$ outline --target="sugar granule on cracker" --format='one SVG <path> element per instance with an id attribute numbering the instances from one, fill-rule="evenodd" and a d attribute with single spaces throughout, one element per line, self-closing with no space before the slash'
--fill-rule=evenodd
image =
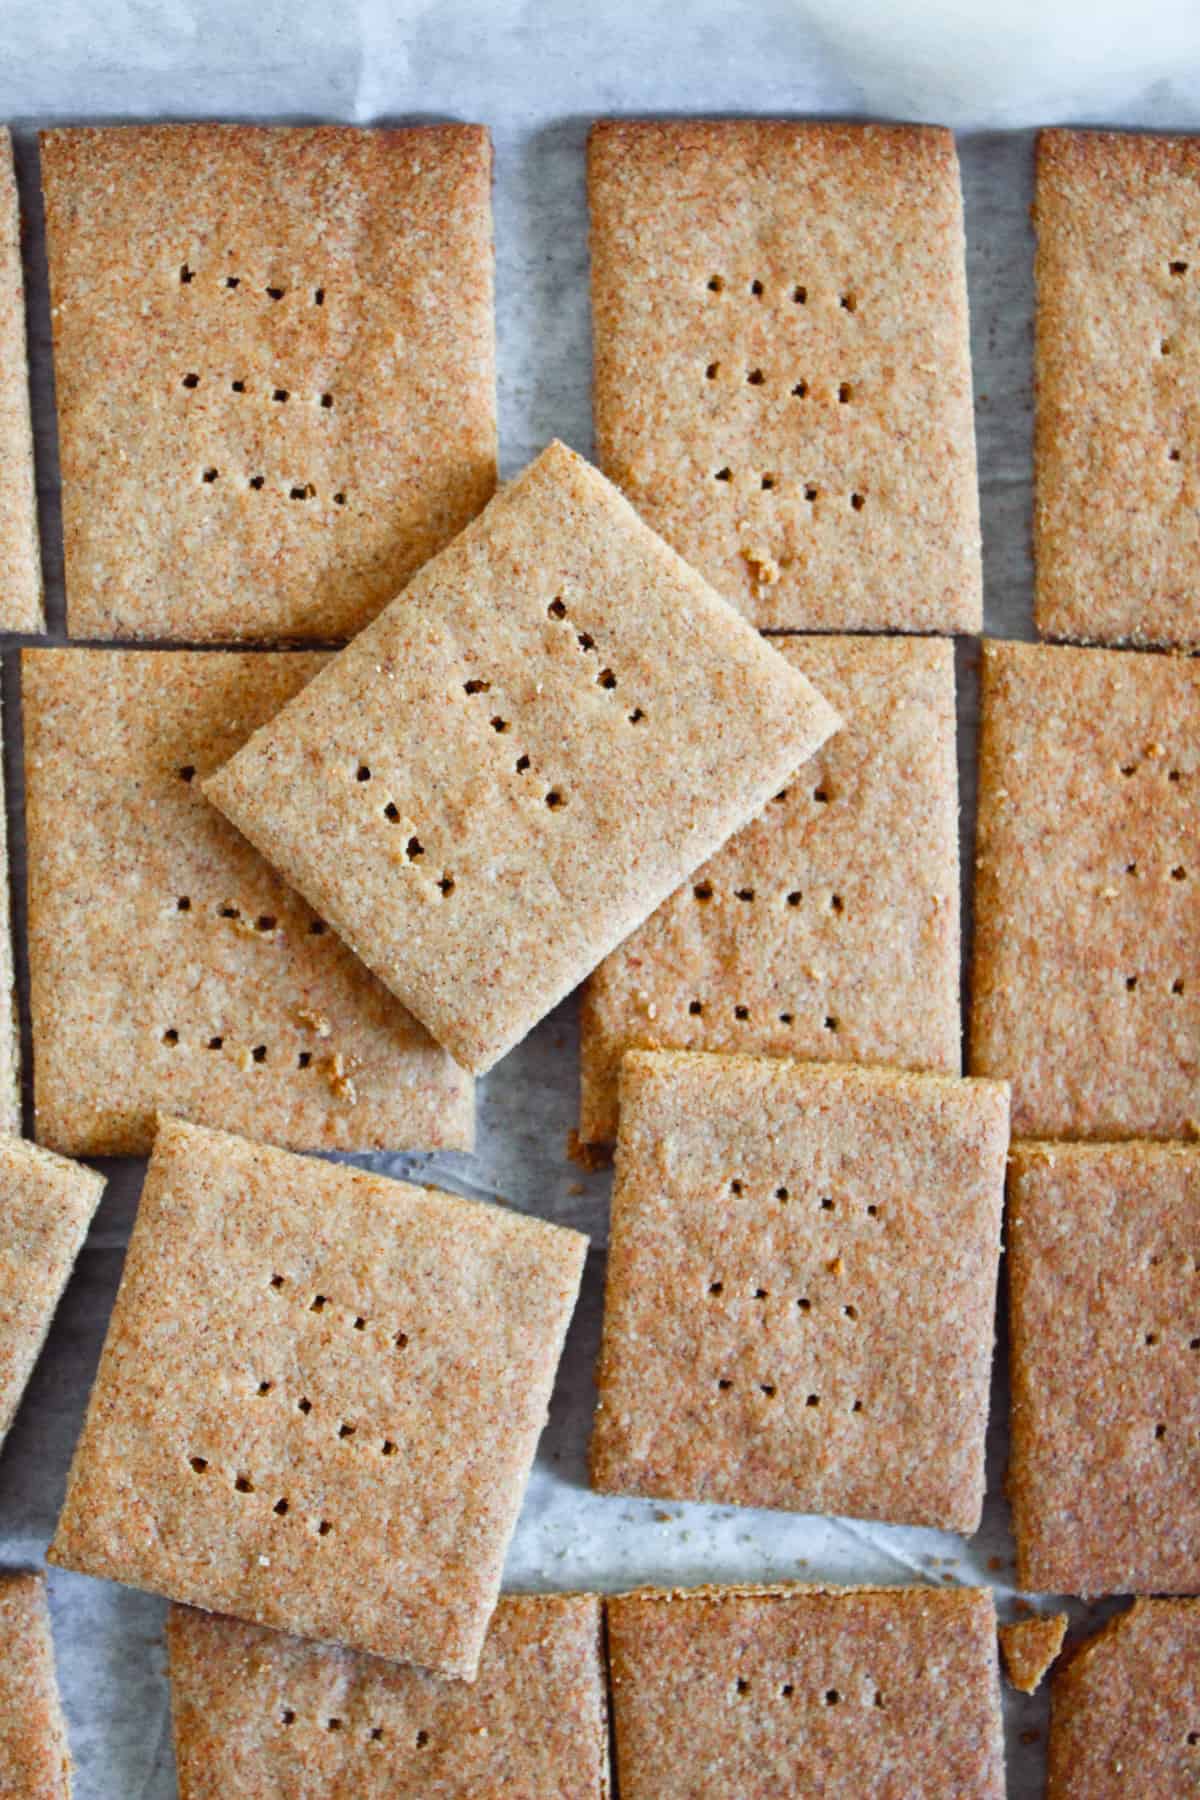
<path id="1" fill-rule="evenodd" d="M 890 1800 L 898 1794 L 972 1795 L 975 1800 L 1002 1800 L 1005 1789 L 994 1605 L 989 1591 L 980 1589 L 783 1587 L 643 1590 L 609 1599 L 607 1613 L 618 1782 L 623 1800 L 765 1800 L 817 1790 L 829 1800 Z"/>
<path id="2" fill-rule="evenodd" d="M 984 1454 L 1008 1119 L 1005 1085 L 761 1059 L 633 1052 L 625 1058 L 591 1472 L 600 1491 L 840 1514 L 968 1532 L 978 1527 L 984 1492 Z"/>
<path id="3" fill-rule="evenodd" d="M 560 444 L 553 444 L 445 551 L 424 568 L 385 613 L 204 785 L 207 794 L 466 1069 L 481 1074 L 508 1050 L 806 761 L 840 721 L 822 697 L 655 535 L 604 477 Z"/>
<path id="4" fill-rule="evenodd" d="M 264 1625 L 473 1680 L 580 1280 L 587 1239 L 537 1219 L 163 1119 L 49 1560 Z"/>
<path id="5" fill-rule="evenodd" d="M 0 1639 L 6 1650 L 0 1661 L 0 1792 L 17 1800 L 70 1800 L 72 1766 L 59 1695 L 44 1577 L 34 1573 L 2 1571 L 0 1575 Z"/>
<path id="6" fill-rule="evenodd" d="M 526 1795 L 537 1800 L 606 1800 L 608 1765 L 607 1698 L 598 1595 L 502 1595 L 490 1623 L 475 1684 L 452 1681 L 331 1646 L 320 1646 L 235 1620 L 173 1606 L 167 1628 L 175 1745 L 181 1800 L 257 1800 L 262 1793 L 344 1793 L 360 1800 L 472 1800 L 481 1795 Z"/>
<path id="7" fill-rule="evenodd" d="M 484 126 L 447 124 L 384 129 L 329 125 L 294 128 L 202 123 L 59 129 L 41 135 L 62 483 L 68 619 L 72 636 L 230 642 L 330 641 L 353 635 L 489 500 L 496 476 L 490 138 Z"/>
<path id="8" fill-rule="evenodd" d="M 201 795 L 202 780 L 326 665 L 320 653 L 234 653 L 71 649 L 28 650 L 22 657 L 29 893 L 29 941 L 37 1135 L 53 1147 L 79 1155 L 148 1153 L 159 1108 L 298 1149 L 471 1148 L 474 1091 L 470 1079 Z"/>
<path id="9" fill-rule="evenodd" d="M 619 1059 L 630 1048 L 680 1049 L 890 1064 L 945 1074 L 960 1073 L 958 817 L 953 649 L 949 643 L 891 639 L 793 638 L 771 640 L 782 655 L 812 681 L 845 720 L 843 726 L 743 830 L 736 834 L 598 967 L 585 987 L 581 1024 L 581 1140 L 595 1144 L 616 1138 Z"/>
<path id="10" fill-rule="evenodd" d="M 760 627 L 834 631 L 886 629 L 951 632 L 980 629 L 981 566 L 961 191 L 953 135 L 939 128 L 769 120 L 604 120 L 593 126 L 589 144 L 594 405 L 599 462 L 654 528 Z"/>

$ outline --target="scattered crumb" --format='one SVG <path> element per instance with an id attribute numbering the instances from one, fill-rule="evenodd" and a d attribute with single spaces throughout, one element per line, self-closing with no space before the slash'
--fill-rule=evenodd
<path id="1" fill-rule="evenodd" d="M 1047 1670 L 1061 1649 L 1068 1623 L 1067 1614 L 1059 1613 L 1052 1615 L 1034 1615 L 1019 1622 L 1001 1626 L 999 1630 L 1000 1643 L 1006 1672 L 1011 1685 L 1021 1692 L 1031 1694 L 1036 1690 Z"/>
<path id="2" fill-rule="evenodd" d="M 567 1137 L 567 1157 L 575 1164 L 589 1172 L 594 1172 L 611 1166 L 614 1147 L 610 1144 L 587 1144 L 580 1139 L 577 1130 L 572 1130 Z"/>

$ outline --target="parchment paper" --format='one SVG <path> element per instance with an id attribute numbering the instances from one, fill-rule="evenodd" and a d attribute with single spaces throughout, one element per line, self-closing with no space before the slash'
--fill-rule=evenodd
<path id="1" fill-rule="evenodd" d="M 572 0 L 556 7 L 279 0 L 116 0 L 100 10 L 81 0 L 11 0 L 0 6 L 0 120 L 14 124 L 25 207 L 40 499 L 52 637 L 64 637 L 49 325 L 33 132 L 46 123 L 154 118 L 335 119 L 361 123 L 450 118 L 487 121 L 494 135 L 502 471 L 514 474 L 553 434 L 591 452 L 584 148 L 587 125 L 596 114 L 734 112 L 928 118 L 959 128 L 966 204 L 989 632 L 1031 636 L 1029 546 L 1031 386 L 1031 124 L 1074 121 L 1200 129 L 1200 28 L 1189 4 L 969 7 L 949 0 L 914 11 L 875 0 L 670 4 L 657 0 Z M 1008 1392 L 998 1345 L 985 1526 L 970 1544 L 943 1534 L 752 1511 L 601 1498 L 586 1491 L 585 1454 L 602 1299 L 603 1253 L 596 1248 L 508 1565 L 508 1586 L 616 1588 L 637 1581 L 796 1580 L 988 1582 L 1010 1616 L 1012 1549 L 1002 1489 Z M 53 1624 L 81 1800 L 168 1800 L 174 1790 L 160 1600 L 57 1571 L 52 1577 Z M 609 1177 L 580 1173 L 564 1156 L 577 1102 L 577 1012 L 569 1001 L 480 1085 L 478 1155 L 361 1159 L 574 1224 L 604 1242 Z M 0 1463 L 0 1566 L 42 1561 L 117 1284 L 143 1167 L 109 1164 L 111 1185 Z M 7 786 L 23 998 L 23 857 L 16 638 L 3 642 Z M 1010 1794 L 1041 1793 L 1046 1704 L 1006 1695 Z M 977 645 L 960 645 L 958 660 L 964 862 L 973 832 Z M 1076 1624 L 1105 1612 L 1072 1605 Z"/>

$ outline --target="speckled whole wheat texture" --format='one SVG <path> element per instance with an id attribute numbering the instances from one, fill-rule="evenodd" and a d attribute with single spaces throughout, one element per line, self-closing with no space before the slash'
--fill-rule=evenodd
<path id="1" fill-rule="evenodd" d="M 1036 621 L 1039 632 L 1052 638 L 1200 647 L 1200 477 L 1195 430 L 1200 304 L 1200 139 L 1051 129 L 1038 137 L 1035 223 L 1037 228 Z"/>
<path id="2" fill-rule="evenodd" d="M 655 528 L 760 627 L 842 630 L 978 631 L 981 623 L 981 563 L 961 194 L 953 137 L 938 128 L 766 121 L 606 121 L 592 127 L 589 158 L 595 417 L 599 462 Z"/>
<path id="3" fill-rule="evenodd" d="M 1200 1602 L 1139 1599 L 1065 1660 L 1052 1680 L 1046 1800 L 1181 1800 L 1200 1786 Z"/>
<path id="4" fill-rule="evenodd" d="M 146 1154 L 159 1108 L 298 1149 L 471 1148 L 474 1096 L 470 1080 L 201 795 L 201 781 L 301 688 L 328 659 L 318 654 L 35 649 L 22 655 L 28 841 L 29 929 L 37 1136 L 57 1148 L 78 1154 Z"/>
<path id="5" fill-rule="evenodd" d="M 1008 1209 L 1012 1431 L 1008 1484 L 1017 1548 L 1017 1579 L 1025 1589 L 1081 1594 L 1200 1591 L 1200 1315 L 1196 1295 L 1200 1249 L 1200 1147 L 1126 1142 L 1120 1145 L 1019 1144 L 1013 1150 Z"/>
<path id="6" fill-rule="evenodd" d="M 809 678 L 846 723 L 750 825 L 736 835 L 593 973 L 585 989 L 581 1038 L 582 1084 L 580 1138 L 595 1143 L 616 1137 L 619 1058 L 628 1047 L 703 1050 L 898 1064 L 951 1075 L 960 1072 L 958 819 L 953 648 L 949 644 L 904 639 L 773 639 L 774 647 Z"/>
<path id="7" fill-rule="evenodd" d="M 5 1133 L 0 1133 L 0 1354 L 0 1442 L 1 1446 L 46 1338 L 53 1315 L 106 1183 L 101 1175 Z"/>
<path id="8" fill-rule="evenodd" d="M 73 636 L 264 641 L 335 639 L 352 635 L 485 504 L 494 489 L 496 456 L 489 136 L 484 126 L 427 126 L 395 130 L 190 124 L 50 131 L 42 139 L 54 335 L 69 626 Z"/>
<path id="9" fill-rule="evenodd" d="M 983 650 L 971 1047 L 972 1073 L 1012 1079 L 1014 1136 L 1057 1138 L 1184 1138 L 1200 1132 L 1200 729 L 1200 662 L 1106 650 L 990 642 Z"/>
<path id="10" fill-rule="evenodd" d="M 838 1514 L 972 1532 L 980 1520 L 1008 1116 L 1008 1091 L 1000 1084 L 754 1059 L 632 1053 L 625 1060 L 595 1426 L 591 1451 L 592 1483 L 602 1491 Z"/>
<path id="11" fill-rule="evenodd" d="M 19 1135 L 22 1123 L 21 1084 L 21 1052 L 11 924 L 7 818 L 5 806 L 0 805 L 0 1130 Z M 3 759 L 0 755 L 0 785 L 3 777 Z"/>
<path id="12" fill-rule="evenodd" d="M 1050 1615 L 1034 1615 L 999 1626 L 998 1635 L 1005 1674 L 1010 1684 L 1020 1692 L 1030 1694 L 1036 1691 L 1047 1671 L 1060 1652 L 1069 1622 L 1068 1615 L 1062 1612 Z"/>
<path id="13" fill-rule="evenodd" d="M 5 1648 L 0 1660 L 0 1792 L 14 1800 L 70 1800 L 72 1789 L 70 1757 L 58 1689 L 44 1578 L 36 1573 L 0 1572 L 0 1642 Z"/>
<path id="14" fill-rule="evenodd" d="M 663 544 L 601 475 L 560 444 L 553 444 L 302 694 L 205 785 L 205 791 L 465 1067 L 483 1074 L 774 792 L 840 723 L 818 693 Z"/>
<path id="15" fill-rule="evenodd" d="M 607 1613 L 619 1792 L 625 1800 L 775 1800 L 784 1795 L 819 1794 L 830 1800 L 926 1800 L 969 1795 L 974 1800 L 1003 1800 L 1005 1788 L 994 1609 L 990 1592 L 981 1589 L 784 1587 L 775 1589 L 706 1588 L 691 1593 L 649 1589 L 608 1600 Z"/>
<path id="16" fill-rule="evenodd" d="M 486 1638 L 476 1681 L 472 1686 L 181 1607 L 172 1607 L 167 1628 L 179 1800 L 261 1800 L 266 1794 L 305 1800 L 476 1800 L 491 1796 L 520 1800 L 602 1800 L 607 1793 L 607 1697 L 597 1595 L 501 1595 Z"/>
<path id="17" fill-rule="evenodd" d="M 49 1560 L 266 1625 L 473 1679 L 581 1275 L 586 1238 L 514 1212 L 274 1150 L 173 1120 L 162 1121 Z"/>
<path id="18" fill-rule="evenodd" d="M 42 587 L 27 361 L 25 302 L 22 264 L 19 200 L 14 176 L 11 137 L 8 130 L 0 127 L 0 455 L 3 459 L 0 480 L 0 629 L 33 632 L 44 630 Z"/>

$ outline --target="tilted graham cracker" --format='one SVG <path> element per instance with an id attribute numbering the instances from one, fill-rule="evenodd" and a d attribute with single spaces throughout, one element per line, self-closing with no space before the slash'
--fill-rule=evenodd
<path id="1" fill-rule="evenodd" d="M 633 1052 L 625 1058 L 592 1464 L 593 1484 L 603 1491 L 843 1514 L 971 1532 L 980 1520 L 1009 1100 L 1004 1084 L 779 1061 Z"/>
<path id="2" fill-rule="evenodd" d="M 1200 1778 L 1200 1601 L 1136 1599 L 1132 1607 L 1108 1623 L 1062 1663 L 1052 1682 L 1046 1800 L 1106 1800 L 1114 1794 L 1136 1795 L 1138 1800 L 1176 1800 L 1195 1791 Z"/>
<path id="3" fill-rule="evenodd" d="M 473 1084 L 200 794 L 202 780 L 297 692 L 328 660 L 319 654 L 68 650 L 27 650 L 23 670 L 30 905 L 29 924 L 37 1134 L 55 1148 L 86 1154 L 146 1154 L 159 1108 L 296 1148 L 470 1148 L 473 1134 Z"/>
<path id="4" fill-rule="evenodd" d="M 496 484 L 489 135 L 480 125 L 377 129 L 189 124 L 54 130 L 41 137 L 54 330 L 69 626 L 73 636 L 276 641 L 347 638 L 370 619 L 418 567 L 484 506 Z"/>
<path id="5" fill-rule="evenodd" d="M 49 1560 L 266 1625 L 473 1679 L 581 1275 L 587 1239 L 539 1220 L 163 1119 Z"/>
<path id="6" fill-rule="evenodd" d="M 20 208 L 14 173 L 11 134 L 0 127 L 0 456 L 0 629 L 38 633 L 44 629 L 42 585 L 27 359 L 24 283 L 21 257 Z"/>
<path id="7" fill-rule="evenodd" d="M 622 1800 L 772 1800 L 788 1794 L 820 1794 L 827 1800 L 892 1800 L 919 1794 L 1002 1800 L 1005 1791 L 994 1607 L 989 1591 L 980 1589 L 778 1587 L 710 1588 L 687 1592 L 646 1589 L 607 1601 L 618 1784 Z"/>
<path id="8" fill-rule="evenodd" d="M 1010 1684 L 1019 1691 L 1028 1694 L 1034 1693 L 1062 1648 L 1069 1621 L 1067 1613 L 1057 1613 L 1052 1615 L 1036 1614 L 999 1626 L 998 1635 L 1005 1672 Z"/>
<path id="9" fill-rule="evenodd" d="M 1037 629 L 1047 637 L 1200 647 L 1200 516 L 1196 509 L 1200 450 L 1195 437 L 1197 312 L 1200 301 L 1200 138 L 1048 129 L 1038 137 L 1035 219 L 1037 230 L 1037 366 L 1035 552 Z"/>
<path id="10" fill-rule="evenodd" d="M 1200 1306 L 1200 1147 L 1129 1142 L 1116 1145 L 1016 1144 L 1012 1153 L 1008 1211 L 1012 1443 L 1008 1482 L 1022 1588 L 1065 1593 L 1200 1592 Z"/>
<path id="11" fill-rule="evenodd" d="M 949 1074 L 960 1072 L 958 820 L 953 649 L 948 643 L 883 638 L 773 639 L 774 647 L 814 683 L 846 723 L 753 822 L 731 839 L 593 973 L 584 992 L 580 1139 L 595 1143 L 616 1138 L 619 1061 L 627 1048 L 704 1050 L 894 1064 Z"/>
<path id="12" fill-rule="evenodd" d="M 1013 1136 L 1056 1138 L 1182 1138 L 1200 1131 L 1200 908 L 1195 897 L 1200 868 L 1200 662 L 1115 651 L 993 642 L 984 645 L 971 1042 L 971 1072 L 1013 1081 Z"/>
<path id="13" fill-rule="evenodd" d="M 607 1703 L 599 1598 L 594 1595 L 501 1595 L 485 1639 L 477 1681 L 471 1685 L 182 1607 L 172 1607 L 167 1628 L 179 1800 L 257 1800 L 264 1795 L 352 1795 L 357 1800 L 479 1800 L 480 1796 L 521 1796 L 531 1800 L 603 1800 L 608 1791 Z"/>
<path id="14" fill-rule="evenodd" d="M 466 1068 L 483 1073 L 782 785 L 839 723 L 819 694 L 644 525 L 605 478 L 560 444 L 553 444 L 444 552 L 423 568 L 393 605 L 204 787 L 206 792 Z"/>
<path id="15" fill-rule="evenodd" d="M 70 1756 L 60 1702 L 44 1579 L 40 1574 L 0 1571 L 0 1684 L 0 1792 L 17 1800 L 70 1800 L 72 1788 Z"/>
<path id="16" fill-rule="evenodd" d="M 961 194 L 953 135 L 938 128 L 746 120 L 602 121 L 593 128 L 589 153 L 595 415 L 599 462 L 654 527 L 760 627 L 827 630 L 979 631 L 981 623 L 981 563 Z"/>
<path id="17" fill-rule="evenodd" d="M 0 1445 L 7 1433 L 31 1373 L 44 1344 L 51 1320 L 106 1183 L 101 1175 L 5 1133 L 0 1133 L 0 1182 L 4 1198 L 0 1216 Z"/>

